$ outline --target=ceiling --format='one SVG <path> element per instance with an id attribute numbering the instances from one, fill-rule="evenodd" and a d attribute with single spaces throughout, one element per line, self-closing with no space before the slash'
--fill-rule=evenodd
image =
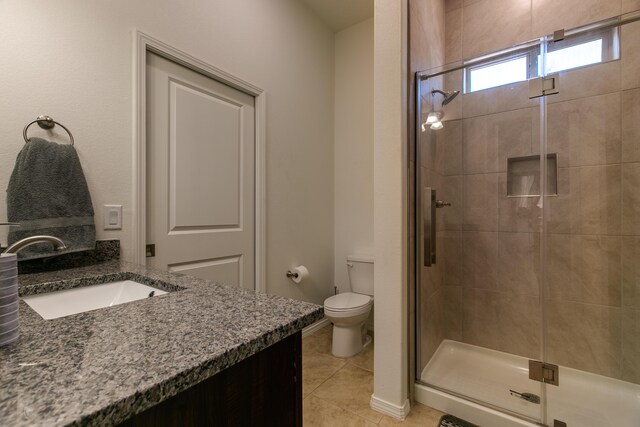
<path id="1" fill-rule="evenodd" d="M 374 0 L 300 0 L 304 3 L 328 26 L 335 31 L 339 31 L 360 22 L 373 17 L 373 4 Z"/>

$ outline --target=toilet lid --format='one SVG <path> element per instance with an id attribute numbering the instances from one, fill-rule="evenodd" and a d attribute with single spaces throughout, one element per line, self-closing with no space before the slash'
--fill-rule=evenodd
<path id="1" fill-rule="evenodd" d="M 324 306 L 328 308 L 334 310 L 347 310 L 361 307 L 367 304 L 371 301 L 371 297 L 367 295 L 357 294 L 355 293 L 347 292 L 335 295 L 325 300 Z"/>

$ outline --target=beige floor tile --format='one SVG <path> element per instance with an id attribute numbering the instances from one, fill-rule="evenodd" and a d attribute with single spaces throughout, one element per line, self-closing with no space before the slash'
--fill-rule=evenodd
<path id="1" fill-rule="evenodd" d="M 307 353 L 312 352 L 320 354 L 331 354 L 331 346 L 332 332 L 331 325 L 329 325 L 304 338 L 302 342 L 303 355 Z"/>
<path id="2" fill-rule="evenodd" d="M 303 339 L 303 393 L 305 397 L 303 405 L 304 427 L 328 426 L 326 427 L 357 426 L 373 427 L 377 424 L 384 426 L 393 426 L 397 425 L 408 426 L 436 427 L 443 413 L 439 411 L 417 403 L 413 406 L 407 419 L 403 421 L 384 416 L 370 408 L 369 402 L 373 389 L 373 374 L 374 346 L 370 345 L 356 356 L 344 360 L 331 355 L 332 326 L 328 326 Z M 373 339 L 373 331 L 369 332 Z"/>
<path id="3" fill-rule="evenodd" d="M 348 363 L 352 364 L 363 369 L 373 372 L 374 368 L 374 344 L 372 339 L 372 343 L 356 355 L 352 357 L 347 359 Z"/>
<path id="4" fill-rule="evenodd" d="M 304 427 L 335 427 L 339 426 L 350 427 L 374 427 L 376 424 L 349 412 L 314 396 L 310 396 L 304 400 L 303 407 L 303 423 Z"/>
<path id="5" fill-rule="evenodd" d="M 313 392 L 313 396 L 323 399 L 346 410 L 376 423 L 382 418 L 381 414 L 371 409 L 369 405 L 370 400 L 373 390 L 373 373 L 358 367 L 350 364 L 347 364 Z"/>
<path id="6" fill-rule="evenodd" d="M 429 427 L 437 427 L 440 419 L 445 414 L 439 411 L 424 405 L 417 403 L 415 403 L 406 419 L 402 421 L 389 417 L 383 416 L 378 426 L 403 426 L 408 427 L 412 426 Z"/>
<path id="7" fill-rule="evenodd" d="M 330 355 L 311 351 L 303 352 L 302 362 L 303 368 L 303 397 L 307 396 L 338 371 L 347 364 L 346 360 L 336 358 Z"/>

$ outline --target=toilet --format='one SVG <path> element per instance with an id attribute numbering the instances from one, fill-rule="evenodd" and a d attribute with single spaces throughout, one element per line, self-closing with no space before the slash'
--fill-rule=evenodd
<path id="1" fill-rule="evenodd" d="M 371 343 L 371 337 L 367 335 L 367 329 L 366 324 L 373 305 L 373 281 L 374 263 L 372 257 L 354 256 L 347 256 L 347 266 L 351 291 L 337 294 L 326 299 L 324 303 L 324 314 L 333 323 L 332 352 L 334 356 L 343 358 L 352 356 L 358 353 L 365 347 Z"/>

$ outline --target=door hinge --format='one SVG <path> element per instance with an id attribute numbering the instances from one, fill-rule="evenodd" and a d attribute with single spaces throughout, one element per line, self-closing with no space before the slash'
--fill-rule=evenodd
<path id="1" fill-rule="evenodd" d="M 547 96 L 559 93 L 559 74 L 556 73 L 543 77 L 534 78 L 529 80 L 529 98 L 531 99 L 540 97 Z"/>
<path id="2" fill-rule="evenodd" d="M 542 361 L 529 360 L 529 378 L 533 380 L 541 382 L 558 386 L 559 384 L 559 369 L 557 365 L 550 364 L 541 362 Z"/>
<path id="3" fill-rule="evenodd" d="M 146 257 L 155 257 L 155 244 L 147 244 L 146 247 Z"/>

